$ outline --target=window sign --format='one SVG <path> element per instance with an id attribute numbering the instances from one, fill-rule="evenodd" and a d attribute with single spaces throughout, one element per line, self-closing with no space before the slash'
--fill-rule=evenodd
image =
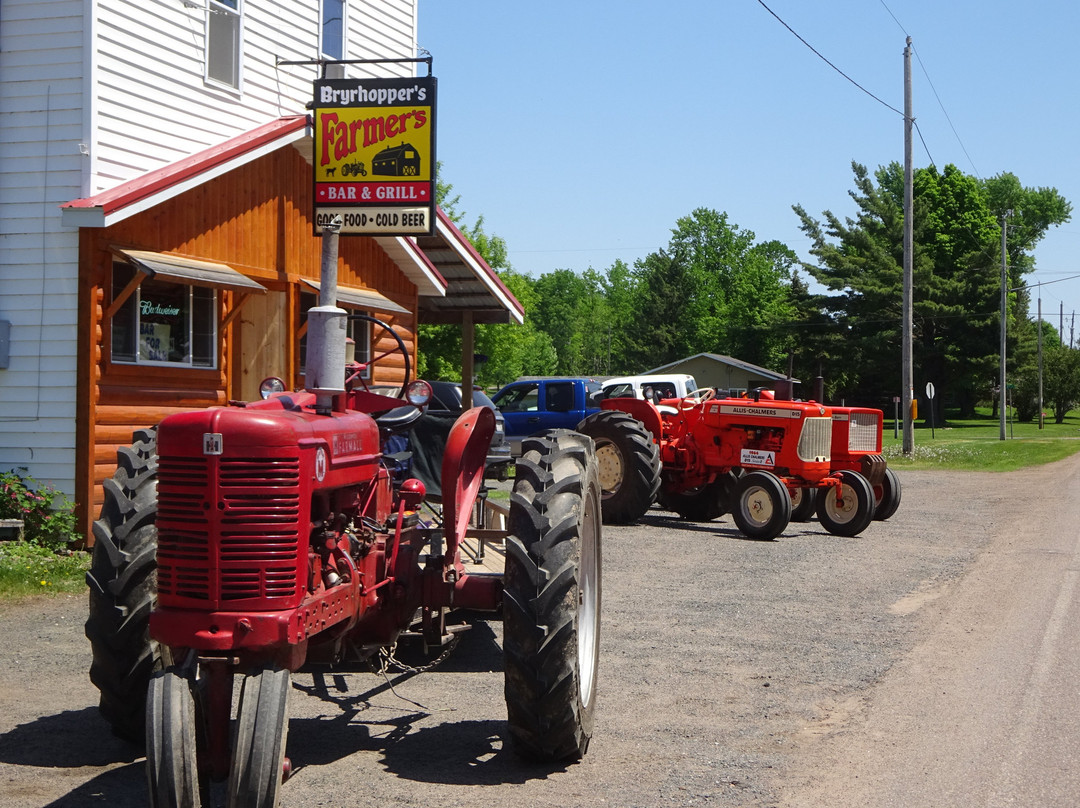
<path id="1" fill-rule="evenodd" d="M 215 368 L 217 363 L 217 295 L 213 289 L 147 278 L 114 314 L 111 324 L 111 358 L 114 363 L 183 366 L 197 368 Z M 135 269 L 127 263 L 113 263 L 113 296 L 120 294 L 134 276 Z"/>
<path id="2" fill-rule="evenodd" d="M 436 78 L 430 77 L 375 79 L 323 79 L 316 81 L 314 105 L 315 137 L 314 191 L 316 232 L 320 232 L 324 224 L 340 216 L 342 234 L 393 235 L 432 234 L 435 224 L 435 114 Z"/>

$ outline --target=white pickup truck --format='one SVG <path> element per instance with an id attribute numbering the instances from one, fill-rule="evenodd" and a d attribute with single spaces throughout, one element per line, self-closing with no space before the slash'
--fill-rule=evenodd
<path id="1" fill-rule="evenodd" d="M 631 397 L 650 401 L 655 404 L 663 399 L 682 398 L 694 392 L 697 388 L 697 384 L 693 376 L 686 374 L 661 374 L 611 378 L 603 383 L 602 394 L 603 399 Z"/>

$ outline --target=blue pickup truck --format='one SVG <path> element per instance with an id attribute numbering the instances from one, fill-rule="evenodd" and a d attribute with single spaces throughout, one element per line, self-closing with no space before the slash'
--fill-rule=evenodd
<path id="1" fill-rule="evenodd" d="M 585 378 L 546 378 L 542 379 L 521 379 L 506 385 L 491 398 L 504 416 L 506 437 L 515 454 L 519 454 L 522 439 L 543 430 L 554 428 L 574 429 L 588 415 L 601 409 L 595 396 L 602 390 L 600 382 Z"/>

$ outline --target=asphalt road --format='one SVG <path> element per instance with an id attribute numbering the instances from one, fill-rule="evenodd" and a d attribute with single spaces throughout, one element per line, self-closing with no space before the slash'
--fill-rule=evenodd
<path id="1" fill-rule="evenodd" d="M 507 748 L 498 622 L 478 621 L 451 657 L 436 671 L 385 679 L 367 671 L 295 674 L 287 752 L 297 771 L 282 790 L 282 807 L 317 806 L 683 806 L 1072 806 L 1077 803 L 1080 712 L 1077 691 L 1080 455 L 1051 466 L 1007 474 L 908 472 L 898 514 L 851 540 L 829 535 L 814 522 L 792 527 L 773 542 L 745 541 L 727 519 L 688 525 L 654 509 L 636 527 L 608 527 L 604 535 L 602 648 L 597 726 L 589 753 L 580 764 L 552 768 L 522 764 Z M 141 752 L 111 736 L 96 710 L 96 692 L 87 678 L 89 647 L 82 633 L 86 598 L 62 597 L 0 606 L 5 641 L 0 652 L 0 803 L 7 808 L 146 805 Z"/>

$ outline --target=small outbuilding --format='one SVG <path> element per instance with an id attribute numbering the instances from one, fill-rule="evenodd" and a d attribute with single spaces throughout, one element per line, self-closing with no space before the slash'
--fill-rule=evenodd
<path id="1" fill-rule="evenodd" d="M 701 353 L 645 371 L 644 375 L 681 373 L 692 374 L 700 387 L 712 387 L 728 390 L 734 396 L 760 387 L 773 388 L 777 382 L 787 378 L 786 374 L 774 372 L 762 367 L 729 356 L 712 353 Z M 800 380 L 792 379 L 792 384 L 797 384 Z"/>

